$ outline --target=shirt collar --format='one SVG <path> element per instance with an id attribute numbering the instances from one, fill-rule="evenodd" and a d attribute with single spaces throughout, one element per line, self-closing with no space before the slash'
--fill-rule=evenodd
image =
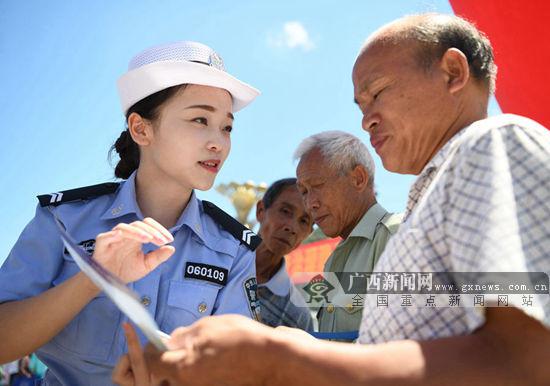
<path id="1" fill-rule="evenodd" d="M 103 220 L 119 218 L 129 214 L 134 214 L 141 221 L 144 217 L 137 203 L 135 185 L 136 171 L 134 171 L 126 181 L 122 182 L 114 200 L 110 207 L 105 211 L 101 217 Z M 186 207 L 176 223 L 170 230 L 172 233 L 178 231 L 183 225 L 187 225 L 203 242 L 207 241 L 203 230 L 203 226 L 201 221 L 200 202 L 193 191 Z"/>
<path id="2" fill-rule="evenodd" d="M 176 223 L 173 228 L 169 229 L 172 231 L 177 231 L 184 225 L 188 226 L 203 242 L 206 242 L 207 240 L 205 236 L 201 218 L 200 204 L 200 200 L 196 196 L 193 190 L 189 200 L 189 201 L 186 207 Z"/>
<path id="3" fill-rule="evenodd" d="M 442 166 L 443 162 L 447 159 L 449 154 L 461 143 L 461 139 L 469 126 L 467 126 L 460 130 L 443 145 L 439 150 L 426 165 L 420 174 L 421 175 L 427 172 L 431 169 L 438 169 Z"/>
<path id="4" fill-rule="evenodd" d="M 366 238 L 372 240 L 374 236 L 377 225 L 388 212 L 380 205 L 380 204 L 376 203 L 371 206 L 363 216 L 359 222 L 354 228 L 350 234 L 348 238 L 353 237 L 361 237 Z"/>
<path id="5" fill-rule="evenodd" d="M 100 219 L 104 220 L 118 218 L 128 214 L 133 213 L 140 219 L 144 218 L 137 204 L 135 188 L 135 182 L 136 170 L 128 178 L 126 181 L 121 182 L 121 186 L 117 191 L 115 199 L 111 205 L 103 214 Z"/>
<path id="6" fill-rule="evenodd" d="M 265 283 L 260 285 L 266 287 L 274 294 L 278 296 L 285 296 L 289 294 L 290 287 L 291 285 L 290 280 L 288 274 L 286 270 L 286 263 L 284 257 L 281 266 L 277 272 Z"/>
<path id="7" fill-rule="evenodd" d="M 463 134 L 467 132 L 467 128 L 473 126 L 471 125 L 460 130 L 446 143 L 440 149 L 425 166 L 411 186 L 409 193 L 406 210 L 403 219 L 403 223 L 407 221 L 410 215 L 416 206 L 418 202 L 425 193 L 437 174 L 438 170 L 442 167 L 445 161 L 449 160 L 455 150 L 462 142 L 462 138 L 468 138 Z"/>

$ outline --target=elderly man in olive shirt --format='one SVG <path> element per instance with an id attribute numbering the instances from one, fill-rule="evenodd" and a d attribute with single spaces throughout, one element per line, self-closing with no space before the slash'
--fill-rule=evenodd
<path id="1" fill-rule="evenodd" d="M 391 235 L 397 231 L 402 216 L 389 213 L 376 201 L 374 189 L 374 163 L 366 147 L 356 136 L 340 131 L 327 131 L 306 138 L 298 147 L 294 155 L 299 162 L 297 168 L 297 187 L 302 196 L 306 208 L 325 235 L 343 239 L 327 260 L 324 272 L 371 272 Z M 327 333 L 329 337 L 341 340 L 353 340 L 361 322 L 362 308 L 347 301 L 343 304 L 337 299 L 344 294 L 337 293 L 330 302 L 321 308 L 318 315 L 320 332 Z"/>

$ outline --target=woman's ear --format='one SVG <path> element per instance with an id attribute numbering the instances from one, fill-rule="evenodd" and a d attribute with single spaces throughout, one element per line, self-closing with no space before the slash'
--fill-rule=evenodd
<path id="1" fill-rule="evenodd" d="M 128 130 L 134 142 L 141 146 L 148 146 L 152 142 L 152 138 L 153 134 L 152 125 L 150 121 L 141 117 L 139 114 L 134 112 L 129 115 L 127 122 L 128 124 Z"/>

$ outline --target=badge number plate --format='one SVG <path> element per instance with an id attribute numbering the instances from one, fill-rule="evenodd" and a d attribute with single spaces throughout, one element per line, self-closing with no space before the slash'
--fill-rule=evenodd
<path id="1" fill-rule="evenodd" d="M 228 271 L 227 269 L 211 265 L 199 263 L 189 262 L 186 265 L 185 270 L 184 277 L 206 281 L 220 285 L 225 286 L 227 282 Z"/>

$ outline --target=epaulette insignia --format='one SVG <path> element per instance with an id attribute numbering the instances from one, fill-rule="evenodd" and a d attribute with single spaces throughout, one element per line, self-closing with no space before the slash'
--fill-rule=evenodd
<path id="1" fill-rule="evenodd" d="M 120 183 L 112 182 L 114 183 L 105 183 L 84 187 L 64 191 L 36 196 L 38 199 L 42 207 L 49 206 L 56 206 L 65 203 L 74 201 L 85 200 L 112 193 L 116 191 Z"/>
<path id="2" fill-rule="evenodd" d="M 242 243 L 244 243 L 250 250 L 254 251 L 262 241 L 261 238 L 245 226 L 211 202 L 203 201 L 203 207 L 204 211 L 226 230 Z"/>

